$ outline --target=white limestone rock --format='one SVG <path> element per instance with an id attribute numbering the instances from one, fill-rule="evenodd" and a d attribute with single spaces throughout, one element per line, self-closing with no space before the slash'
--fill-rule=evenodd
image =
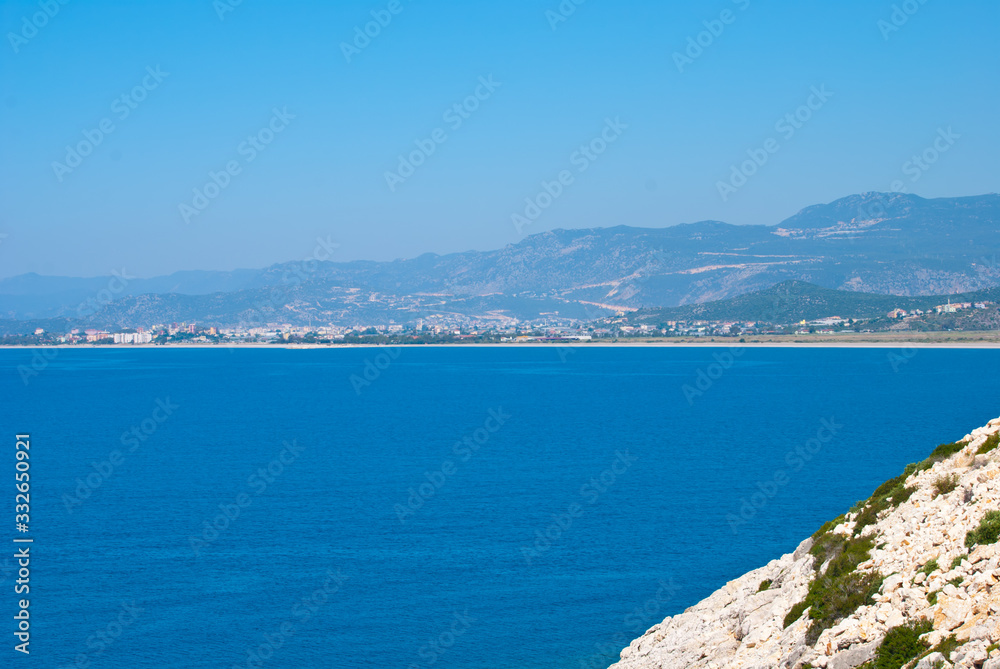
<path id="1" fill-rule="evenodd" d="M 1000 431 L 1000 417 L 967 435 L 964 449 L 927 470 L 910 475 L 905 483 L 916 490 L 907 501 L 884 513 L 862 533 L 872 536 L 876 548 L 858 570 L 886 575 L 872 605 L 865 605 L 821 634 L 815 645 L 807 645 L 808 611 L 786 629 L 782 624 L 791 607 L 803 599 L 816 573 L 811 553 L 812 539 L 805 540 L 796 550 L 725 585 L 703 601 L 653 627 L 625 648 L 613 669 L 799 669 L 806 663 L 821 669 L 853 669 L 871 658 L 890 629 L 927 619 L 935 629 L 922 638 L 933 646 L 953 633 L 961 644 L 949 660 L 935 653 L 918 662 L 917 669 L 929 669 L 941 660 L 945 669 L 973 668 L 1000 669 L 1000 651 L 987 656 L 989 645 L 1000 642 L 1000 545 L 977 546 L 967 555 L 964 539 L 988 511 L 1000 508 L 1000 448 L 982 456 L 975 453 L 989 436 Z M 937 496 L 934 483 L 941 477 L 956 475 L 959 484 L 953 492 Z M 850 513 L 832 532 L 852 536 L 856 517 Z M 920 570 L 933 558 L 941 567 L 928 575 Z M 760 582 L 770 579 L 773 588 L 757 593 Z M 966 556 L 955 569 L 949 569 L 955 557 Z M 931 605 L 927 596 L 937 591 L 937 604 Z M 972 492 L 972 499 L 966 503 L 967 490 Z"/>

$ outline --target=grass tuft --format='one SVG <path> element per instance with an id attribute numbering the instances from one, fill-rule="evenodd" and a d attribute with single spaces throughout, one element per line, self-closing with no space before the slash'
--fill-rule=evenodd
<path id="1" fill-rule="evenodd" d="M 952 492 L 958 487 L 959 477 L 955 474 L 938 477 L 933 484 L 934 497 Z"/>

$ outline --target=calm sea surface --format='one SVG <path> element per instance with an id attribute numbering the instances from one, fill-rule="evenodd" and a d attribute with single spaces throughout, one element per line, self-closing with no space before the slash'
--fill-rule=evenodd
<path id="1" fill-rule="evenodd" d="M 503 348 L 303 350 L 63 350 L 31 369 L 32 351 L 0 350 L 0 429 L 7 448 L 1 541 L 14 538 L 14 434 L 31 432 L 31 657 L 13 657 L 13 548 L 0 556 L 0 608 L 6 622 L 2 666 L 145 668 L 318 667 L 558 669 L 606 665 L 629 640 L 666 616 L 678 613 L 733 578 L 793 549 L 801 539 L 934 448 L 1000 415 L 1000 352 L 961 350 L 745 349 L 585 348 Z"/>

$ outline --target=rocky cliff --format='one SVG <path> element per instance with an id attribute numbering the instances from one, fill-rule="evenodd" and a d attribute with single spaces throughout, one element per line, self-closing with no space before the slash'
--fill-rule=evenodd
<path id="1" fill-rule="evenodd" d="M 621 652 L 621 660 L 611 669 L 841 669 L 954 668 L 1000 669 L 1000 509 L 1000 417 L 953 444 L 940 445 L 924 462 L 908 466 L 903 474 L 879 487 L 870 498 L 821 528 L 791 553 L 735 580 L 685 612 L 655 625 Z"/>

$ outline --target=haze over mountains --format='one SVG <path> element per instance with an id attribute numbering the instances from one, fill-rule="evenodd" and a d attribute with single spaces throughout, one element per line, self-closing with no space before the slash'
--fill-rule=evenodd
<path id="1" fill-rule="evenodd" d="M 411 322 L 435 314 L 455 314 L 484 319 L 534 319 L 544 314 L 588 320 L 619 310 L 686 305 L 733 297 L 795 279 L 827 288 L 898 295 L 938 295 L 973 291 L 1000 285 L 1000 195 L 929 199 L 907 194 L 866 193 L 807 208 L 774 226 L 736 226 L 712 220 L 652 230 L 625 226 L 544 232 L 494 251 L 422 256 L 389 262 L 289 262 L 258 270 L 182 272 L 152 279 L 72 278 L 25 275 L 0 280 L 0 318 L 13 320 L 64 318 L 120 327 L 184 321 L 221 325 L 280 323 L 345 325 Z"/>

